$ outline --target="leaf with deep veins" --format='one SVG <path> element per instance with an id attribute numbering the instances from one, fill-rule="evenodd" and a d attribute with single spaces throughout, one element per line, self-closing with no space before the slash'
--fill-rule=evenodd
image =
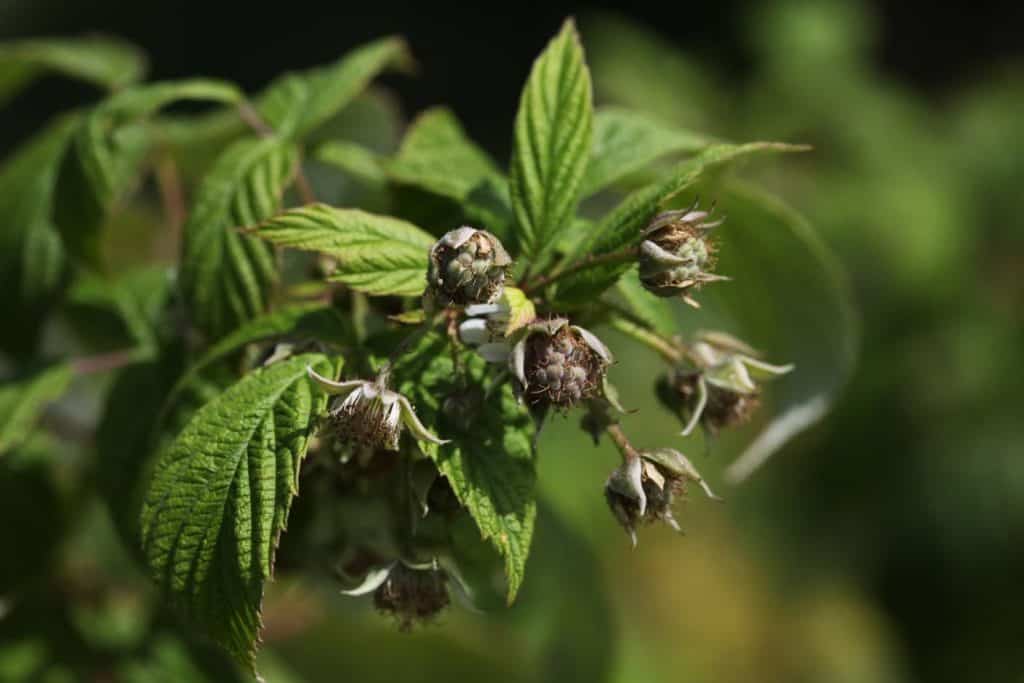
<path id="1" fill-rule="evenodd" d="M 142 508 L 141 525 L 144 554 L 158 584 L 183 614 L 243 663 L 252 668 L 260 621 L 260 605 L 264 583 L 272 574 L 274 552 L 298 486 L 298 473 L 316 417 L 325 409 L 327 397 L 308 380 L 305 369 L 310 365 L 326 376 L 337 376 L 338 366 L 321 354 L 305 354 L 252 372 L 198 410 L 178 436 L 160 455 Z"/>

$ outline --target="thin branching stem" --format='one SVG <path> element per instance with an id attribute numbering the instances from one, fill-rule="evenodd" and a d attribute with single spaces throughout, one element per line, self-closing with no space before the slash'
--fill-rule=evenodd
<path id="1" fill-rule="evenodd" d="M 619 423 L 613 423 L 606 426 L 606 431 L 609 436 L 620 452 L 625 462 L 631 461 L 639 457 L 638 451 L 633 447 L 621 426 Z"/>
<path id="2" fill-rule="evenodd" d="M 612 326 L 619 331 L 626 334 L 657 352 L 667 361 L 674 365 L 679 363 L 687 358 L 686 352 L 678 343 L 651 330 L 619 316 L 612 319 Z"/>
<path id="3" fill-rule="evenodd" d="M 595 256 L 589 256 L 560 271 L 555 272 L 549 275 L 539 277 L 532 282 L 524 282 L 521 288 L 527 293 L 543 289 L 560 280 L 576 273 L 600 266 L 630 261 L 636 258 L 638 250 L 635 246 L 618 251 Z"/>

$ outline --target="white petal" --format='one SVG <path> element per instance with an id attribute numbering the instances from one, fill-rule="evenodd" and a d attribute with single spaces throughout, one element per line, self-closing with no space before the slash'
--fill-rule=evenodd
<path id="1" fill-rule="evenodd" d="M 361 584 L 355 588 L 350 590 L 342 590 L 341 593 L 345 595 L 354 596 L 364 595 L 375 590 L 383 584 L 396 563 L 392 563 L 384 567 L 372 569 L 368 572 Z"/>
<path id="2" fill-rule="evenodd" d="M 458 329 L 459 337 L 463 343 L 473 346 L 477 346 L 487 343 L 490 339 L 491 335 L 487 327 L 487 321 L 482 318 L 472 318 L 464 321 L 460 324 Z"/>
<path id="3" fill-rule="evenodd" d="M 401 395 L 397 395 L 401 413 L 402 420 L 409 429 L 413 436 L 419 440 L 441 445 L 448 443 L 450 441 L 440 438 L 427 429 L 419 419 L 416 414 L 407 398 Z"/>
<path id="4" fill-rule="evenodd" d="M 458 248 L 467 242 L 478 230 L 469 226 L 463 226 L 455 230 L 449 231 L 438 241 L 454 249 Z"/>
<path id="5" fill-rule="evenodd" d="M 475 317 L 478 316 L 487 316 L 502 313 L 507 313 L 509 309 L 507 305 L 495 303 L 485 303 L 483 304 L 473 304 L 466 306 L 464 310 L 467 316 Z"/>
<path id="6" fill-rule="evenodd" d="M 363 380 L 357 380 L 337 382 L 324 377 L 313 370 L 311 366 L 307 366 L 307 373 L 310 378 L 331 394 L 344 396 L 368 383 Z"/>

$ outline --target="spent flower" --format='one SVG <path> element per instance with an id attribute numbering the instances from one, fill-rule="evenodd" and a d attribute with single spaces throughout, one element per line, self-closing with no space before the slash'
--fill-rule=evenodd
<path id="1" fill-rule="evenodd" d="M 709 211 L 698 210 L 696 201 L 689 209 L 664 212 L 656 216 L 644 229 L 638 257 L 639 277 L 644 287 L 653 294 L 662 297 L 680 296 L 690 305 L 698 307 L 697 302 L 690 296 L 690 292 L 707 282 L 721 281 L 729 279 L 711 272 L 714 266 L 714 245 L 707 233 L 724 222 L 724 218 L 710 222 L 706 222 L 714 208 Z"/>
<path id="2" fill-rule="evenodd" d="M 761 388 L 759 383 L 792 372 L 793 364 L 773 365 L 760 360 L 756 351 L 741 341 L 722 332 L 703 332 L 698 335 L 688 354 L 691 363 L 685 366 L 674 368 L 658 381 L 658 394 L 664 404 L 684 418 L 685 424 L 682 434 L 688 436 L 699 423 L 713 435 L 720 430 L 746 421 L 760 405 Z"/>
<path id="3" fill-rule="evenodd" d="M 436 242 L 430 250 L 428 267 L 426 301 L 439 306 L 485 304 L 497 300 L 502 294 L 506 272 L 512 261 L 498 238 L 489 232 L 467 226 L 463 226 L 446 234 Z"/>
<path id="4" fill-rule="evenodd" d="M 375 381 L 355 380 L 338 382 L 319 375 L 311 367 L 307 367 L 308 376 L 329 393 L 338 395 L 327 416 L 329 429 L 339 438 L 365 451 L 380 449 L 398 451 L 402 425 L 406 427 L 416 439 L 440 445 L 448 442 L 434 434 L 419 420 L 409 400 L 401 394 L 386 388 L 383 375 Z"/>
<path id="5" fill-rule="evenodd" d="M 690 482 L 697 483 L 711 500 L 719 500 L 696 469 L 682 453 L 673 449 L 663 448 L 638 451 L 612 472 L 605 486 L 605 497 L 610 509 L 615 517 L 628 533 L 634 546 L 637 542 L 636 531 L 639 525 L 662 521 L 678 532 L 682 532 L 674 516 L 672 508 L 677 499 L 686 494 L 686 484 Z"/>

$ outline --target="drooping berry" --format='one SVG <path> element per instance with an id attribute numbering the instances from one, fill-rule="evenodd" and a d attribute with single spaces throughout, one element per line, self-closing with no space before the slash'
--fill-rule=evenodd
<path id="1" fill-rule="evenodd" d="M 605 497 L 611 511 L 630 536 L 634 546 L 636 545 L 636 531 L 639 525 L 662 521 L 677 531 L 681 531 L 672 510 L 677 499 L 685 495 L 687 482 L 697 483 L 711 499 L 720 500 L 711 490 L 706 482 L 683 454 L 673 449 L 664 448 L 640 451 L 613 471 L 605 484 Z"/>
<path id="2" fill-rule="evenodd" d="M 764 381 L 787 373 L 794 369 L 792 365 L 773 365 L 756 358 L 757 353 L 744 343 L 726 334 L 717 332 L 706 332 L 699 335 L 689 351 L 690 363 L 672 369 L 657 382 L 658 397 L 666 407 L 679 414 L 685 423 L 683 435 L 688 435 L 698 423 L 710 434 L 747 421 L 760 405 L 761 387 L 756 380 Z"/>
<path id="3" fill-rule="evenodd" d="M 445 573 L 436 567 L 414 567 L 399 561 L 393 567 L 384 581 L 376 589 L 373 594 L 374 605 L 381 612 L 392 615 L 396 620 L 401 631 L 409 632 L 415 624 L 430 621 L 451 603 Z"/>
<path id="4" fill-rule="evenodd" d="M 464 226 L 456 230 L 450 231 L 434 244 L 430 251 L 426 295 L 428 301 L 439 306 L 484 304 L 494 302 L 502 293 L 506 273 L 511 260 L 498 238 L 486 231 Z"/>

